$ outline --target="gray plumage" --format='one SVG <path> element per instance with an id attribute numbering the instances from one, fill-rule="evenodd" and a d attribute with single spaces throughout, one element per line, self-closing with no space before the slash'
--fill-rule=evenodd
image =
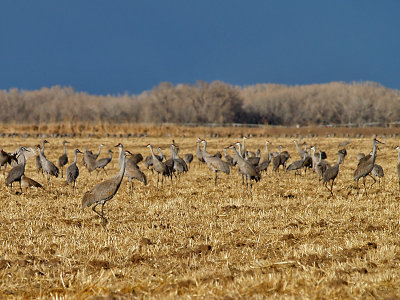
<path id="1" fill-rule="evenodd" d="M 174 170 L 178 173 L 176 174 L 181 175 L 182 173 L 186 173 L 189 170 L 187 165 L 185 161 L 179 155 L 179 148 L 172 144 L 171 147 L 171 151 L 172 157 L 174 161 Z"/>
<path id="2" fill-rule="evenodd" d="M 322 154 L 320 150 L 319 152 L 319 160 L 316 166 L 316 172 L 318 176 L 320 182 L 321 179 L 322 181 L 323 175 L 325 172 L 330 166 L 328 162 L 322 159 Z"/>
<path id="3" fill-rule="evenodd" d="M 171 177 L 171 171 L 167 168 L 166 164 L 162 162 L 157 159 L 155 154 L 154 153 L 153 148 L 151 144 L 149 144 L 146 146 L 150 149 L 153 160 L 153 168 L 157 173 L 157 185 L 158 187 L 159 180 L 159 176 L 161 173 L 162 177 L 162 183 L 163 185 L 164 177 Z"/>
<path id="4" fill-rule="evenodd" d="M 200 144 L 201 140 L 202 139 L 198 138 L 196 144 L 196 156 L 199 161 L 199 162 L 203 163 L 205 162 L 203 156 L 202 150 L 200 148 Z"/>
<path id="5" fill-rule="evenodd" d="M 43 188 L 43 186 L 38 182 L 24 175 L 22 175 L 21 180 L 21 184 L 22 188 L 26 188 L 27 189 L 31 187 Z"/>
<path id="6" fill-rule="evenodd" d="M 85 145 L 83 160 L 85 165 L 89 172 L 90 173 L 96 169 L 96 158 L 88 151 L 86 146 Z M 102 148 L 100 147 L 99 147 L 100 149 Z"/>
<path id="7" fill-rule="evenodd" d="M 384 171 L 382 166 L 377 164 L 374 164 L 374 166 L 371 172 L 371 175 L 374 180 L 373 184 L 371 186 L 376 183 L 376 178 L 378 178 L 379 182 L 379 187 L 381 182 L 381 180 L 384 176 Z"/>
<path id="8" fill-rule="evenodd" d="M 147 178 L 145 174 L 141 171 L 137 164 L 135 164 L 133 160 L 129 160 L 127 157 L 126 162 L 125 171 L 124 176 L 127 177 L 130 185 L 130 195 L 133 195 L 133 179 L 137 180 L 141 182 L 145 185 L 147 185 Z M 120 143 L 115 147 L 119 147 L 119 157 L 118 162 L 120 166 L 122 166 L 124 155 L 123 145 Z"/>
<path id="9" fill-rule="evenodd" d="M 47 174 L 47 180 L 49 183 L 50 179 L 50 176 L 58 177 L 59 173 L 59 169 L 50 161 L 46 158 L 44 154 L 40 151 L 40 145 L 37 145 L 38 153 L 39 151 L 40 161 L 42 166 L 43 172 Z"/>
<path id="10" fill-rule="evenodd" d="M 74 162 L 70 165 L 68 167 L 66 171 L 66 181 L 68 184 L 71 183 L 74 191 L 76 186 L 76 181 L 79 175 L 79 169 L 77 165 L 77 157 L 78 153 L 82 153 L 79 149 L 75 149 L 74 154 Z"/>
<path id="11" fill-rule="evenodd" d="M 304 162 L 306 158 L 305 156 L 303 159 L 295 161 L 288 166 L 286 170 L 286 172 L 289 172 L 293 170 L 295 171 L 295 176 L 298 175 L 300 175 L 299 172 L 304 166 Z"/>
<path id="12" fill-rule="evenodd" d="M 183 157 L 183 159 L 187 165 L 190 165 L 193 160 L 194 157 L 192 153 L 185 153 Z"/>
<path id="13" fill-rule="evenodd" d="M 361 160 L 354 173 L 354 179 L 356 182 L 357 190 L 357 194 L 359 190 L 358 187 L 358 182 L 360 178 L 363 178 L 363 181 L 365 193 L 367 193 L 366 186 L 366 176 L 368 176 L 371 172 L 375 164 L 377 145 L 377 143 L 383 143 L 374 138 L 373 141 L 373 148 L 372 153 L 370 159 L 366 159 L 368 156 Z"/>
<path id="14" fill-rule="evenodd" d="M 258 172 L 263 172 L 263 171 L 267 172 L 269 166 L 272 158 L 272 154 L 269 154 L 269 156 L 267 160 L 265 160 L 258 164 L 258 167 L 257 165 L 256 169 Z"/>
<path id="15" fill-rule="evenodd" d="M 233 157 L 228 154 L 227 153 L 227 147 L 224 147 L 223 149 L 225 161 L 231 165 L 232 166 L 233 166 L 237 163 L 235 162 L 234 164 L 234 160 Z"/>
<path id="16" fill-rule="evenodd" d="M 308 153 L 300 148 L 298 144 L 297 140 L 292 141 L 295 143 L 296 149 L 297 150 L 300 157 L 302 160 L 306 155 L 307 157 Z"/>
<path id="17" fill-rule="evenodd" d="M 38 174 L 40 171 L 43 175 L 43 171 L 40 157 L 39 153 L 38 154 L 35 159 L 36 167 Z M 43 140 L 42 142 L 42 146 L 41 150 L 39 148 L 39 152 L 40 152 L 40 150 L 44 156 L 45 154 L 45 144 L 50 142 L 46 141 L 48 140 Z"/>
<path id="18" fill-rule="evenodd" d="M 7 164 L 11 165 L 12 161 L 14 161 L 18 163 L 18 161 L 15 154 L 10 154 L 6 152 L 2 149 L 0 149 L 0 170 L 4 165 L 3 172 L 3 176 L 5 176 L 6 168 L 7 168 Z"/>
<path id="19" fill-rule="evenodd" d="M 245 177 L 246 179 L 246 185 L 248 188 L 248 182 L 250 179 L 250 186 L 252 189 L 253 181 L 253 180 L 257 182 L 260 181 L 261 177 L 260 172 L 240 155 L 241 151 L 241 145 L 238 141 L 236 144 L 239 148 L 239 151 L 237 151 L 236 147 L 233 145 L 230 146 L 234 151 L 238 160 L 237 161 L 238 166 L 239 170 L 239 173 L 242 174 L 242 184 L 243 182 Z"/>
<path id="20" fill-rule="evenodd" d="M 21 178 L 24 174 L 25 170 L 26 161 L 25 157 L 24 152 L 27 151 L 25 147 L 19 147 L 19 152 L 22 158 L 22 163 L 12 168 L 9 172 L 7 177 L 5 181 L 6 186 L 10 186 L 10 191 L 12 191 L 12 188 L 13 182 L 19 182 L 21 191 L 22 193 Z"/>
<path id="21" fill-rule="evenodd" d="M 68 163 L 68 157 L 66 151 L 66 145 L 64 144 L 69 143 L 65 140 L 62 142 L 64 151 L 62 155 L 58 158 L 58 166 L 61 170 L 61 176 L 63 179 L 63 170 L 64 166 Z"/>
<path id="22" fill-rule="evenodd" d="M 82 210 L 93 205 L 92 210 L 101 217 L 104 225 L 108 221 L 104 216 L 104 206 L 108 201 L 112 199 L 117 192 L 121 184 L 124 175 L 126 163 L 126 155 L 130 152 L 125 150 L 122 165 L 118 173 L 113 177 L 96 185 L 91 191 L 87 191 L 84 195 L 82 199 Z M 96 209 L 97 205 L 101 204 L 101 214 Z"/>
<path id="23" fill-rule="evenodd" d="M 224 161 L 220 158 L 213 156 L 208 153 L 206 149 L 207 145 L 207 141 L 203 140 L 200 142 L 203 143 L 202 155 L 205 162 L 210 169 L 214 172 L 215 176 L 215 185 L 217 185 L 218 172 L 223 172 L 227 174 L 230 174 L 230 164 Z"/>
<path id="24" fill-rule="evenodd" d="M 108 157 L 97 160 L 96 159 L 95 166 L 95 167 L 98 173 L 101 169 L 107 174 L 105 167 L 111 162 L 112 158 L 112 152 L 110 148 L 108 151 Z"/>
<path id="25" fill-rule="evenodd" d="M 326 170 L 323 174 L 322 180 L 325 187 L 329 190 L 328 186 L 327 188 L 327 183 L 330 181 L 332 181 L 330 190 L 332 197 L 333 195 L 333 185 L 335 180 L 338 175 L 339 171 L 339 167 L 343 160 L 343 155 L 339 150 L 338 153 L 338 160 L 336 164 L 326 169 Z"/>

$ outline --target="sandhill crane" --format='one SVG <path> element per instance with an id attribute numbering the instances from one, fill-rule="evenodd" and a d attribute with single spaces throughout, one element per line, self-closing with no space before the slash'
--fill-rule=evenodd
<path id="1" fill-rule="evenodd" d="M 66 180 L 67 184 L 72 183 L 72 187 L 74 191 L 76 186 L 76 181 L 79 175 L 79 169 L 77 165 L 77 157 L 78 153 L 82 153 L 79 149 L 75 149 L 74 154 L 74 162 L 70 165 L 68 167 L 66 171 Z"/>
<path id="2" fill-rule="evenodd" d="M 198 160 L 200 163 L 200 164 L 205 162 L 203 156 L 202 150 L 200 148 L 201 139 L 199 138 L 198 137 L 196 144 L 196 156 Z"/>
<path id="3" fill-rule="evenodd" d="M 192 153 L 185 153 L 183 157 L 183 159 L 188 166 L 189 168 L 191 163 L 192 162 L 194 157 Z"/>
<path id="4" fill-rule="evenodd" d="M 134 160 L 129 160 L 131 159 L 127 158 L 126 161 L 125 171 L 124 176 L 127 177 L 130 185 L 129 194 L 133 196 L 133 179 L 135 179 L 141 182 L 145 185 L 147 185 L 147 178 L 146 176 L 134 162 Z M 122 166 L 124 158 L 124 153 L 123 144 L 119 143 L 114 147 L 119 147 L 119 157 L 118 162 L 120 167 Z"/>
<path id="5" fill-rule="evenodd" d="M 18 162 L 16 155 L 10 154 L 6 152 L 2 149 L 0 149 L 0 170 L 4 165 L 3 172 L 3 176 L 5 176 L 6 169 L 8 164 L 12 165 L 11 164 L 13 160 L 16 162 Z"/>
<path id="6" fill-rule="evenodd" d="M 26 162 L 24 152 L 28 150 L 24 147 L 20 147 L 19 150 L 22 160 L 21 164 L 18 165 L 12 168 L 9 172 L 7 177 L 5 181 L 6 186 L 7 186 L 11 185 L 10 187 L 10 191 L 12 191 L 12 184 L 16 181 L 19 182 L 21 191 L 22 193 L 21 178 L 24 175 Z"/>
<path id="7" fill-rule="evenodd" d="M 88 150 L 87 153 L 87 155 L 91 157 L 95 160 L 97 160 L 97 159 L 99 156 L 101 152 L 101 150 L 104 145 L 101 143 L 100 145 L 99 143 L 99 148 L 97 153 L 95 155 L 92 151 Z"/>
<path id="8" fill-rule="evenodd" d="M 110 148 L 108 151 L 108 157 L 97 160 L 96 159 L 95 166 L 97 173 L 97 175 L 102 168 L 107 175 L 107 173 L 105 167 L 111 162 L 112 158 L 112 152 Z"/>
<path id="9" fill-rule="evenodd" d="M 144 163 L 146 168 L 151 170 L 152 174 L 153 173 L 153 169 L 152 168 L 153 164 L 153 160 L 152 155 L 145 157 Z M 165 158 L 165 157 L 162 153 L 161 149 L 158 146 L 157 151 L 161 154 L 159 155 L 155 155 L 155 156 L 159 161 L 163 161 Z"/>
<path id="10" fill-rule="evenodd" d="M 202 149 L 203 158 L 208 167 L 214 172 L 215 176 L 215 185 L 217 185 L 217 175 L 219 171 L 223 172 L 229 175 L 230 173 L 230 164 L 217 157 L 213 156 L 208 153 L 206 149 L 207 145 L 207 141 L 202 139 L 201 143 L 203 143 L 203 151 Z"/>
<path id="11" fill-rule="evenodd" d="M 320 149 L 319 154 L 319 160 L 316 166 L 316 172 L 318 176 L 319 180 L 320 181 L 321 181 L 325 172 L 330 166 L 328 162 L 322 159 L 322 152 Z M 339 151 L 340 153 L 340 150 Z"/>
<path id="12" fill-rule="evenodd" d="M 279 152 L 281 159 L 280 158 L 280 163 L 283 167 L 285 171 L 286 168 L 286 164 L 289 158 L 290 158 L 290 154 L 286 150 L 282 152 L 282 147 L 281 145 L 277 148 L 279 148 Z"/>
<path id="13" fill-rule="evenodd" d="M 374 164 L 374 166 L 371 172 L 371 176 L 374 180 L 373 184 L 371 186 L 376 183 L 376 177 L 378 177 L 379 183 L 379 187 L 381 183 L 381 178 L 385 177 L 384 176 L 384 171 L 382 166 L 377 164 Z"/>
<path id="14" fill-rule="evenodd" d="M 50 179 L 50 175 L 56 177 L 58 177 L 59 173 L 59 169 L 50 161 L 46 158 L 44 154 L 40 151 L 40 145 L 35 146 L 37 147 L 39 154 L 43 172 L 47 174 L 47 180 L 49 183 Z"/>
<path id="15" fill-rule="evenodd" d="M 153 146 L 150 144 L 149 144 L 145 147 L 148 147 L 150 150 L 152 155 L 153 161 L 153 168 L 157 173 L 157 186 L 158 188 L 159 178 L 160 173 L 162 176 L 162 185 L 165 177 L 167 176 L 172 178 L 172 175 L 166 164 L 157 159 L 155 153 L 154 155 Z"/>
<path id="16" fill-rule="evenodd" d="M 252 165 L 247 161 L 242 158 L 240 154 L 241 146 L 240 142 L 238 142 L 234 145 L 229 146 L 235 153 L 238 160 L 237 162 L 239 169 L 239 173 L 242 174 L 242 177 L 243 181 L 245 176 L 246 180 L 246 185 L 248 188 L 248 180 L 250 180 L 250 184 L 251 190 L 253 185 L 252 181 L 255 180 L 257 183 L 261 178 L 260 172 Z M 239 153 L 237 150 L 235 146 L 236 144 L 239 148 Z"/>
<path id="17" fill-rule="evenodd" d="M 398 150 L 398 159 L 397 168 L 397 172 L 399 183 L 399 191 L 400 189 L 400 146 L 398 146 L 394 149 Z"/>
<path id="18" fill-rule="evenodd" d="M 225 161 L 229 163 L 232 167 L 233 166 L 235 165 L 233 157 L 228 154 L 227 155 L 227 151 L 228 147 L 224 147 L 223 149 Z"/>
<path id="19" fill-rule="evenodd" d="M 316 150 L 315 146 L 313 146 L 309 149 L 311 149 L 311 156 L 310 154 L 312 161 L 312 168 L 314 172 L 316 167 L 316 166 L 319 160 L 319 156 L 316 152 Z"/>
<path id="20" fill-rule="evenodd" d="M 272 158 L 272 154 L 267 155 L 269 156 L 268 159 L 263 161 L 257 165 L 256 170 L 260 172 L 264 171 L 267 172 L 269 164 L 270 164 Z"/>
<path id="21" fill-rule="evenodd" d="M 21 180 L 21 184 L 22 188 L 26 188 L 27 189 L 31 187 L 43 188 L 43 186 L 41 184 L 34 180 L 24 175 L 22 175 Z"/>
<path id="22" fill-rule="evenodd" d="M 83 159 L 84 163 L 90 174 L 93 170 L 97 169 L 96 168 L 96 160 L 93 155 L 91 155 L 89 151 L 88 151 L 86 146 L 85 146 Z"/>
<path id="23" fill-rule="evenodd" d="M 343 148 L 339 150 L 342 154 L 343 156 L 343 162 L 341 163 L 344 163 L 344 161 L 347 155 L 347 151 L 346 148 Z"/>
<path id="24" fill-rule="evenodd" d="M 309 154 L 306 151 L 301 149 L 298 144 L 297 140 L 292 141 L 294 142 L 299 155 L 301 159 L 303 159 L 305 155 L 306 156 Z"/>
<path id="25" fill-rule="evenodd" d="M 249 157 L 248 152 L 249 151 L 245 151 L 245 159 L 254 166 L 257 166 L 259 164 L 260 158 L 261 157 L 257 157 L 255 156 Z"/>
<path id="26" fill-rule="evenodd" d="M 39 153 L 38 154 L 35 159 L 37 172 L 42 172 L 43 175 L 43 171 L 40 157 Z M 46 154 L 44 154 L 45 148 L 45 144 L 50 142 L 46 141 L 48 140 L 43 140 L 42 142 L 42 146 L 41 151 L 39 148 L 39 152 L 40 152 L 44 155 Z"/>
<path id="27" fill-rule="evenodd" d="M 174 168 L 178 173 L 179 174 L 183 173 L 188 172 L 189 169 L 185 161 L 179 155 L 179 147 L 175 146 L 177 145 L 172 144 L 173 148 L 172 146 L 174 161 Z"/>
<path id="28" fill-rule="evenodd" d="M 126 159 L 130 160 L 133 163 L 137 165 L 137 164 L 143 160 L 143 158 L 142 154 L 138 153 L 134 153 L 128 158 Z"/>
<path id="29" fill-rule="evenodd" d="M 301 174 L 301 170 L 304 166 L 304 164 L 306 157 L 303 157 L 303 159 L 295 161 L 292 163 L 287 167 L 286 172 L 288 172 L 294 170 L 295 170 L 295 176 L 298 175 L 300 175 Z M 300 174 L 299 174 L 299 170 L 300 170 Z"/>
<path id="30" fill-rule="evenodd" d="M 336 164 L 326 169 L 327 170 L 323 173 L 323 177 L 322 180 L 325 187 L 329 190 L 328 186 L 327 188 L 327 183 L 330 181 L 332 181 L 330 190 L 332 197 L 333 195 L 333 185 L 336 178 L 339 172 L 339 166 L 342 162 L 343 158 L 343 154 L 339 151 L 338 152 L 338 160 Z"/>
<path id="31" fill-rule="evenodd" d="M 375 138 L 373 140 L 373 149 L 372 153 L 371 158 L 359 163 L 358 167 L 357 168 L 354 173 L 354 180 L 356 181 L 357 189 L 357 193 L 359 192 L 358 183 L 359 179 L 363 177 L 363 181 L 365 192 L 366 193 L 367 193 L 366 186 L 366 176 L 368 176 L 371 172 L 374 166 L 376 157 L 377 143 L 379 143 L 384 144 Z"/>
<path id="32" fill-rule="evenodd" d="M 61 170 L 61 176 L 63 179 L 63 170 L 64 166 L 68 163 L 68 157 L 66 151 L 66 143 L 70 143 L 68 141 L 64 140 L 62 143 L 64 151 L 62 155 L 58 158 L 58 166 Z"/>
<path id="33" fill-rule="evenodd" d="M 84 195 L 82 201 L 82 211 L 87 207 L 92 206 L 92 210 L 102 218 L 103 225 L 106 225 L 107 220 L 104 216 L 104 206 L 106 202 L 112 199 L 117 192 L 121 184 L 124 175 L 126 163 L 126 155 L 131 153 L 128 151 L 124 151 L 123 157 L 122 164 L 118 173 L 113 177 L 96 185 L 91 191 L 87 191 Z M 101 203 L 101 214 L 95 208 Z"/>

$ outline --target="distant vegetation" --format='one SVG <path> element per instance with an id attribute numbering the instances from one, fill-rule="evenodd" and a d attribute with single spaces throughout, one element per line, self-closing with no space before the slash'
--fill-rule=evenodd
<path id="1" fill-rule="evenodd" d="M 138 95 L 99 96 L 76 91 L 72 88 L 56 86 L 39 90 L 29 91 L 14 89 L 0 91 L 0 122 L 7 123 L 41 124 L 45 123 L 74 122 L 145 123 L 149 124 L 172 123 L 182 124 L 193 123 L 201 124 L 210 123 L 237 123 L 282 125 L 291 126 L 295 125 L 350 124 L 362 124 L 372 122 L 387 123 L 400 121 L 400 92 L 371 82 L 349 84 L 340 82 L 297 86 L 290 86 L 274 84 L 260 84 L 242 87 L 237 87 L 218 81 L 210 83 L 199 81 L 195 85 L 185 84 L 173 85 L 169 83 L 164 83 Z"/>

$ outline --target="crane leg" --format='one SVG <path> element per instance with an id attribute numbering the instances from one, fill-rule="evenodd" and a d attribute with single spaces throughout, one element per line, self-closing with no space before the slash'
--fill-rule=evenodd
<path id="1" fill-rule="evenodd" d="M 131 179 L 130 184 L 130 196 L 133 196 L 133 182 Z"/>
<path id="2" fill-rule="evenodd" d="M 331 186 L 331 191 L 330 189 L 331 192 L 332 197 L 333 195 L 333 188 L 334 180 L 333 178 Z"/>
<path id="3" fill-rule="evenodd" d="M 63 179 L 63 167 L 61 167 L 61 176 Z"/>
<path id="4" fill-rule="evenodd" d="M 371 188 L 376 182 L 376 181 L 375 177 L 370 174 L 368 175 L 375 181 L 371 184 Z"/>
<path id="5" fill-rule="evenodd" d="M 215 187 L 217 184 L 217 172 L 215 172 Z"/>
<path id="6" fill-rule="evenodd" d="M 107 176 L 108 176 L 108 175 L 105 168 L 103 168 L 104 171 Z"/>
<path id="7" fill-rule="evenodd" d="M 366 184 L 366 178 L 364 175 L 363 179 L 363 183 L 366 195 L 367 195 Z"/>
<path id="8" fill-rule="evenodd" d="M 22 191 L 21 179 L 19 182 L 21 193 L 22 195 L 23 189 Z"/>
<path id="9" fill-rule="evenodd" d="M 103 226 L 105 226 L 107 222 L 107 220 L 104 216 L 104 204 L 106 203 L 102 203 L 101 212 L 102 218 L 102 222 Z"/>

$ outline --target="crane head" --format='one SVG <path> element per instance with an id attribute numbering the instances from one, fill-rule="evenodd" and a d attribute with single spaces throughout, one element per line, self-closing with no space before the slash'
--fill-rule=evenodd
<path id="1" fill-rule="evenodd" d="M 48 143 L 50 143 L 46 140 L 43 141 L 44 144 Z"/>
<path id="2" fill-rule="evenodd" d="M 149 148 L 153 146 L 151 144 L 147 144 L 147 145 L 145 146 Z"/>
<path id="3" fill-rule="evenodd" d="M 375 138 L 374 137 L 374 141 L 377 143 L 384 144 L 384 143 L 380 141 Z"/>
<path id="4" fill-rule="evenodd" d="M 122 147 L 124 146 L 120 143 L 118 143 L 118 144 L 113 147 Z"/>
<path id="5" fill-rule="evenodd" d="M 78 149 L 76 149 L 75 152 L 77 153 L 79 153 L 84 154 Z"/>
<path id="6" fill-rule="evenodd" d="M 65 139 L 62 143 L 64 144 L 69 143 L 71 142 L 69 142 L 66 140 Z"/>
<path id="7" fill-rule="evenodd" d="M 395 149 L 400 151 L 400 146 L 396 146 Z"/>

